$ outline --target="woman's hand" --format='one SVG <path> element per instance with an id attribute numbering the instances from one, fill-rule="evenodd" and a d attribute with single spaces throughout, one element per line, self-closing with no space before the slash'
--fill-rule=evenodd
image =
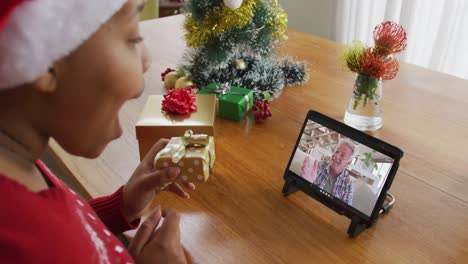
<path id="1" fill-rule="evenodd" d="M 190 198 L 189 194 L 179 184 L 174 182 L 180 174 L 180 168 L 176 167 L 170 167 L 158 170 L 154 169 L 153 166 L 154 159 L 158 152 L 164 148 L 169 141 L 166 139 L 161 139 L 154 145 L 137 168 L 125 186 L 123 192 L 123 210 L 128 221 L 131 222 L 141 217 L 144 210 L 153 200 L 157 193 L 163 190 L 167 190 L 174 193 L 183 198 Z M 189 189 L 194 190 L 196 186 L 192 183 L 187 183 L 183 185 Z"/>
<path id="2" fill-rule="evenodd" d="M 181 244 L 180 239 L 180 231 L 179 227 L 180 217 L 174 210 L 162 210 L 158 206 L 141 225 L 135 236 L 129 245 L 128 249 L 137 264 L 156 263 L 187 264 L 187 261 L 184 249 Z M 157 230 L 156 228 L 164 216 L 164 221 L 160 227 Z"/>

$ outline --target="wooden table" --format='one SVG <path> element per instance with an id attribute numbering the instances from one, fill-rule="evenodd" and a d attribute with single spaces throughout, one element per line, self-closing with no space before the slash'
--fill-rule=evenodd
<path id="1" fill-rule="evenodd" d="M 183 243 L 200 263 L 468 263 L 468 118 L 466 111 L 468 104 L 468 81 L 402 63 L 398 78 L 384 83 L 385 125 L 373 135 L 400 147 L 406 152 L 391 190 L 397 199 L 394 209 L 356 239 L 350 239 L 345 235 L 350 220 L 333 212 L 305 194 L 297 193 L 285 199 L 281 193 L 283 174 L 306 113 L 310 109 L 314 109 L 341 121 L 347 101 L 352 91 L 354 74 L 343 71 L 339 61 L 340 46 L 333 42 L 297 32 L 291 32 L 283 50 L 292 56 L 308 62 L 310 79 L 306 85 L 286 88 L 281 96 L 271 104 L 273 118 L 260 125 L 254 125 L 251 119 L 240 123 L 220 119 L 216 121 L 216 144 L 217 158 L 214 174 L 208 184 L 199 187 L 190 200 L 183 200 L 169 194 L 162 194 L 156 201 L 164 206 L 177 208 L 182 214 L 181 230 Z M 51 152 L 60 162 L 61 167 L 73 176 L 87 194 L 93 197 L 110 193 L 126 182 L 138 163 L 138 150 L 134 125 L 148 95 L 164 93 L 159 74 L 167 67 L 177 67 L 185 47 L 180 26 L 183 17 L 177 16 L 142 23 L 142 32 L 148 47 L 152 50 L 154 63 L 146 77 L 147 87 L 143 96 L 126 104 L 121 113 L 121 119 L 125 132 L 124 136 L 110 145 L 98 160 L 86 160 L 68 155 L 51 142 Z"/>

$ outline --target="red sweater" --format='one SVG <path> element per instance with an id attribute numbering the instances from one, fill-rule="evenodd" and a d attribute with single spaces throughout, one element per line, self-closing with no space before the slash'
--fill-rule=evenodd
<path id="1" fill-rule="evenodd" d="M 0 263 L 105 263 L 133 263 L 132 259 L 122 244 L 112 233 L 117 234 L 136 227 L 138 223 L 127 223 L 122 211 L 122 188 L 110 196 L 86 201 L 74 192 L 63 182 L 54 176 L 39 160 L 37 165 L 43 173 L 53 184 L 52 188 L 36 193 L 31 191 L 21 184 L 0 174 Z"/>

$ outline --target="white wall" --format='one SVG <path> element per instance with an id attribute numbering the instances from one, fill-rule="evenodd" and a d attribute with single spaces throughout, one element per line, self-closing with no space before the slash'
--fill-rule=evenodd
<path id="1" fill-rule="evenodd" d="M 335 0 L 279 0 L 280 4 L 287 13 L 289 22 L 288 25 L 290 29 L 303 32 L 330 39 L 335 26 L 334 16 Z"/>

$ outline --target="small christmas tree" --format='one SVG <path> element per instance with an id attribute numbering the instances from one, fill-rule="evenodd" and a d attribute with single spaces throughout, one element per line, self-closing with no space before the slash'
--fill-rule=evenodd
<path id="1" fill-rule="evenodd" d="M 186 0 L 184 8 L 186 16 L 184 24 L 186 42 L 189 49 L 186 51 L 182 68 L 196 86 L 203 87 L 211 83 L 229 83 L 229 85 L 253 89 L 256 100 L 263 100 L 270 96 L 277 97 L 284 86 L 303 84 L 306 80 L 306 72 L 304 63 L 295 61 L 288 57 L 278 57 L 274 54 L 274 50 L 281 41 L 286 39 L 287 16 L 275 0 Z"/>

